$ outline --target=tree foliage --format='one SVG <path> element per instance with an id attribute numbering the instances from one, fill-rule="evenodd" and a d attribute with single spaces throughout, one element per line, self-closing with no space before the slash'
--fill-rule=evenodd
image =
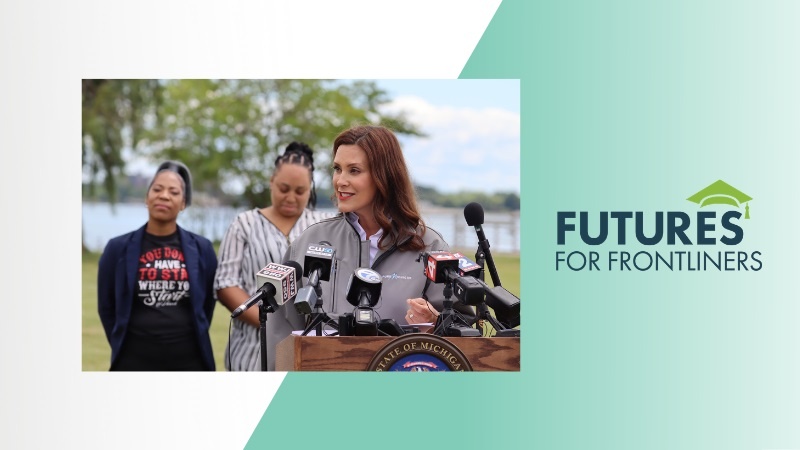
<path id="1" fill-rule="evenodd" d="M 399 134 L 422 135 L 418 128 L 409 122 L 403 114 L 385 114 L 380 109 L 391 99 L 375 83 L 366 81 L 346 83 L 324 80 L 83 80 L 83 166 L 91 181 L 102 179 L 112 201 L 116 198 L 115 183 L 124 170 L 127 152 L 154 162 L 166 159 L 179 159 L 191 168 L 196 189 L 216 197 L 228 197 L 235 205 L 264 206 L 269 204 L 269 183 L 275 159 L 291 141 L 303 141 L 315 149 L 315 166 L 329 178 L 330 152 L 333 139 L 342 130 L 354 124 L 378 123 L 391 127 Z"/>
<path id="2" fill-rule="evenodd" d="M 514 211 L 520 209 L 520 199 L 519 195 L 513 192 L 502 192 L 492 193 L 469 191 L 462 191 L 454 193 L 440 193 L 435 187 L 425 186 L 415 186 L 417 196 L 420 201 L 443 207 L 462 208 L 470 202 L 479 202 L 485 211 Z"/>
<path id="3" fill-rule="evenodd" d="M 125 166 L 124 152 L 134 148 L 145 130 L 148 117 L 152 117 L 157 108 L 162 86 L 155 80 L 105 80 L 83 79 L 82 84 L 82 163 L 84 172 L 88 177 L 89 194 L 94 196 L 97 181 L 102 182 L 111 204 L 117 200 L 117 183 Z"/>

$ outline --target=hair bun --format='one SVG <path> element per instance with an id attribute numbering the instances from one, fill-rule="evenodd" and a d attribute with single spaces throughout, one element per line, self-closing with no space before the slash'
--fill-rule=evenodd
<path id="1" fill-rule="evenodd" d="M 298 141 L 292 141 L 286 148 L 283 155 L 288 155 L 292 153 L 297 153 L 306 156 L 313 166 L 313 149 L 306 144 Z"/>

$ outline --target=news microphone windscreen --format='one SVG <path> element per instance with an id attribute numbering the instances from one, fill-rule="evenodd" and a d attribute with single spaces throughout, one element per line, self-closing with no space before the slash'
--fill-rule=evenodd
<path id="1" fill-rule="evenodd" d="M 302 283 L 302 279 L 303 267 L 298 262 L 291 260 L 283 261 L 283 265 L 294 268 L 295 279 L 298 289 L 303 287 Z"/>
<path id="2" fill-rule="evenodd" d="M 465 206 L 464 211 L 464 216 L 468 225 L 471 226 L 478 226 L 484 224 L 484 211 L 481 205 L 475 202 L 471 202 Z"/>
<path id="3" fill-rule="evenodd" d="M 256 275 L 256 280 L 258 287 L 268 283 L 275 287 L 276 292 L 275 296 L 275 300 L 278 305 L 281 305 L 293 297 L 297 295 L 297 286 L 293 267 L 283 265 L 274 263 L 270 263 L 259 271 Z"/>
<path id="4" fill-rule="evenodd" d="M 427 260 L 425 268 L 425 276 L 435 283 L 443 283 L 447 282 L 447 272 L 451 270 L 454 274 L 458 269 L 459 265 L 459 259 L 449 252 L 443 251 L 433 251 L 427 254 Z"/>
<path id="5" fill-rule="evenodd" d="M 369 300 L 369 306 L 372 307 L 377 304 L 381 294 L 382 284 L 381 274 L 371 269 L 362 267 L 355 269 L 348 283 L 346 291 L 346 298 L 351 305 L 356 306 L 360 306 L 360 300 L 363 294 L 367 296 Z"/>
<path id="6" fill-rule="evenodd" d="M 464 255 L 457 252 L 452 254 L 459 259 L 459 266 L 458 270 L 460 276 L 470 276 L 477 277 L 480 273 L 482 267 Z"/>
<path id="7" fill-rule="evenodd" d="M 303 276 L 308 277 L 312 271 L 319 269 L 319 281 L 329 281 L 333 259 L 335 254 L 335 250 L 332 246 L 321 244 L 312 244 L 308 246 L 305 255 L 303 269 Z"/>

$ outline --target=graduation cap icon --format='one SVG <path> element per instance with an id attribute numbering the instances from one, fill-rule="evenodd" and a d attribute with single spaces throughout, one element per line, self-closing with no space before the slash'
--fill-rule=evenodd
<path id="1" fill-rule="evenodd" d="M 731 205 L 738 208 L 745 203 L 745 219 L 749 219 L 749 204 L 747 204 L 752 198 L 730 185 L 720 179 L 686 199 L 698 204 L 702 207 L 715 204 L 724 204 Z"/>

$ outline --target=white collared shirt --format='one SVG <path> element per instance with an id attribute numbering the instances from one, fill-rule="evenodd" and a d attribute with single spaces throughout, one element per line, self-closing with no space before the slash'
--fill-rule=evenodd
<path id="1" fill-rule="evenodd" d="M 383 234 L 383 229 L 379 227 L 378 231 L 367 239 L 366 233 L 360 224 L 358 216 L 354 213 L 346 213 L 345 216 L 347 219 L 354 227 L 358 233 L 362 241 L 369 240 L 370 244 L 369 250 L 370 252 L 370 268 L 374 261 L 378 251 L 378 243 Z"/>

